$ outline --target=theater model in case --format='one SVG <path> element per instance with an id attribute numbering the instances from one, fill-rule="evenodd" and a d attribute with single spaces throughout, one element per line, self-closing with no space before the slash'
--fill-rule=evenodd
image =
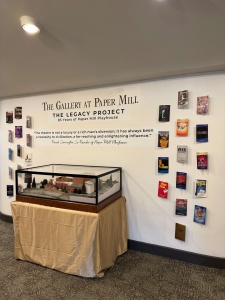
<path id="1" fill-rule="evenodd" d="M 122 168 L 118 167 L 92 166 L 75 165 L 55 164 L 46 165 L 16 170 L 16 201 L 31 203 L 55 207 L 92 212 L 98 212 L 105 207 L 121 196 L 122 188 Z M 28 182 L 23 179 L 29 178 Z"/>

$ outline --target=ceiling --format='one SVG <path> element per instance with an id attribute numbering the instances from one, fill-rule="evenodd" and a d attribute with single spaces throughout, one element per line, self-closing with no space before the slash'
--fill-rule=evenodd
<path id="1" fill-rule="evenodd" d="M 0 0 L 0 99 L 22 96 L 26 95 L 78 89 L 141 81 L 187 74 L 221 71 L 225 71 L 225 0 L 46 0 Z M 36 19 L 41 26 L 41 31 L 38 35 L 30 36 L 23 31 L 20 26 L 20 18 L 24 14 Z"/>

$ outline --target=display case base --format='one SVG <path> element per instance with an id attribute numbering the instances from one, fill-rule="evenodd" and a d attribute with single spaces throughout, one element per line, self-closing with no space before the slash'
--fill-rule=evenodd
<path id="1" fill-rule="evenodd" d="M 20 195 L 16 195 L 16 201 L 35 204 L 64 209 L 76 210 L 88 212 L 97 213 L 110 204 L 122 196 L 121 190 L 115 194 L 109 197 L 97 205 L 92 205 L 90 204 L 73 202 L 59 201 L 58 200 L 41 198 L 31 197 Z"/>

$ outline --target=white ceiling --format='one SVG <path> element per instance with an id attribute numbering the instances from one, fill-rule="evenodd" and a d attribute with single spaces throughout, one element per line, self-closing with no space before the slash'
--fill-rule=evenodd
<path id="1" fill-rule="evenodd" d="M 178 75 L 225 70 L 225 0 L 35 0 L 0 0 L 0 98 L 5 98 L 25 95 L 116 84 L 146 80 Z M 23 31 L 20 26 L 20 19 L 21 15 L 27 15 L 36 19 L 41 25 L 41 32 L 35 36 L 30 36 Z"/>

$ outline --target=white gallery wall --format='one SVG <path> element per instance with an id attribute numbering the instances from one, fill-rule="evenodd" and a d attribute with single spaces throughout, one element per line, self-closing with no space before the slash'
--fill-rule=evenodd
<path id="1" fill-rule="evenodd" d="M 225 257 L 225 195 L 224 191 L 225 179 L 225 73 L 218 74 L 184 77 L 110 87 L 8 99 L 0 101 L 0 133 L 1 137 L 0 156 L 1 171 L 0 184 L 0 212 L 11 216 L 10 202 L 15 200 L 15 174 L 11 180 L 8 174 L 8 166 L 15 171 L 18 164 L 26 169 L 25 157 L 28 152 L 32 154 L 32 166 L 38 166 L 52 163 L 112 166 L 121 166 L 123 170 L 123 194 L 127 200 L 127 207 L 129 231 L 129 239 L 217 257 Z M 196 124 L 209 124 L 209 141 L 205 143 L 197 143 L 195 137 L 195 130 Z M 207 198 L 195 198 L 194 193 L 194 183 L 195 179 L 206 179 L 208 184 L 208 191 Z M 209 113 L 205 115 L 196 115 L 196 105 L 197 97 L 209 95 Z M 189 132 L 187 137 L 176 137 L 176 119 L 189 118 Z M 198 170 L 196 166 L 196 154 L 199 150 L 208 152 L 209 160 L 208 170 Z M 193 222 L 195 204 L 207 207 L 206 225 Z M 176 198 L 188 199 L 187 216 L 176 216 L 175 211 Z M 183 164 L 177 162 L 176 157 L 177 145 L 188 145 L 188 163 Z M 160 130 L 168 130 L 170 135 L 169 148 L 158 148 L 157 136 Z M 169 156 L 169 174 L 158 174 L 157 161 L 159 156 Z M 189 109 L 178 109 L 178 91 L 189 90 Z M 176 189 L 176 171 L 187 172 L 187 190 Z M 159 105 L 170 105 L 170 122 L 158 122 Z M 169 182 L 169 192 L 168 199 L 158 198 L 157 193 L 159 180 Z M 186 242 L 175 239 L 175 222 L 186 225 Z M 15 107 L 22 107 L 22 119 L 14 119 L 12 124 L 6 123 L 6 112 L 14 111 Z M 23 126 L 23 138 L 15 138 L 15 126 Z M 8 197 L 6 191 L 6 185 L 14 185 L 14 197 Z M 32 138 L 32 147 L 26 147 L 26 134 L 30 134 Z M 26 128 L 26 116 L 31 116 L 32 128 Z M 12 130 L 13 136 L 12 144 L 8 142 L 8 130 Z M 8 160 L 8 147 L 13 150 L 13 160 Z M 21 146 L 22 151 L 21 158 L 17 156 L 17 144 Z"/>

